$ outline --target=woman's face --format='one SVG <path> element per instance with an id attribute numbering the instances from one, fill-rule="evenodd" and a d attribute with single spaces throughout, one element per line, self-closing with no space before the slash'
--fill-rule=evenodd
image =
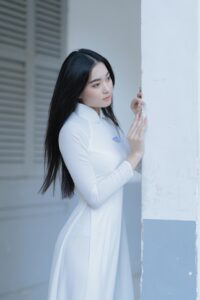
<path id="1" fill-rule="evenodd" d="M 98 112 L 99 112 L 100 108 L 109 106 L 111 103 L 112 99 L 113 87 L 113 83 L 107 68 L 106 67 L 103 62 L 98 62 L 93 68 L 90 74 L 89 79 L 84 89 L 80 95 L 81 101 L 83 103 L 93 108 Z M 104 98 L 109 97 L 106 99 Z"/>

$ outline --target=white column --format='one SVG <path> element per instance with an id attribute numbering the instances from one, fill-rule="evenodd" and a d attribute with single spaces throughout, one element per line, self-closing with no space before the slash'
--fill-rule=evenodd
<path id="1" fill-rule="evenodd" d="M 196 243 L 197 251 L 197 299 L 200 300 L 200 4 L 198 1 L 198 10 L 197 8 L 198 16 L 198 28 L 197 32 L 198 46 L 198 57 L 197 68 L 198 88 L 198 109 L 197 107 L 198 113 L 198 156 L 197 163 L 198 173 L 197 192 L 197 245 Z"/>
<path id="2" fill-rule="evenodd" d="M 143 248 L 143 272 L 141 286 L 141 300 L 196 299 L 196 242 L 197 178 L 198 147 L 197 72 L 197 1 L 184 0 L 180 1 L 166 0 L 143 0 L 141 9 L 142 19 L 141 29 L 142 41 L 142 87 L 144 95 L 144 99 L 147 104 L 148 124 L 149 124 L 146 139 L 145 153 L 143 161 L 142 198 Z"/>

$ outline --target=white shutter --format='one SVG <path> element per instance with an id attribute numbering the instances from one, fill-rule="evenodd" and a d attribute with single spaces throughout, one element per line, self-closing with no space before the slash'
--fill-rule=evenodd
<path id="1" fill-rule="evenodd" d="M 26 109 L 26 68 L 25 55 L 27 39 L 26 33 L 27 13 L 26 1 L 11 1 L 1 0 L 0 5 L 0 175 L 3 176 L 23 174 L 25 170 L 26 161 L 25 144 L 26 135 L 25 131 Z"/>
<path id="2" fill-rule="evenodd" d="M 0 40 L 1 46 L 10 46 L 19 48 L 24 49 L 26 48 L 26 34 L 27 14 L 26 0 L 16 1 L 12 0 L 12 1 L 1 0 L 0 5 Z"/>
<path id="3" fill-rule="evenodd" d="M 1 57 L 0 62 L 0 134 L 1 138 L 0 145 L 0 164 L 10 164 L 16 163 L 23 164 L 25 160 L 25 82 L 25 67 L 24 63 L 13 60 L 3 59 Z"/>
<path id="4" fill-rule="evenodd" d="M 66 24 L 65 20 L 66 10 L 66 4 L 64 1 L 54 0 L 45 1 L 41 0 L 36 0 L 35 19 L 35 74 L 34 89 L 35 93 L 34 124 L 34 137 L 33 144 L 34 142 L 33 155 L 33 164 L 35 172 L 41 173 L 44 161 L 43 162 L 44 150 L 44 141 L 47 123 L 48 111 L 59 69 L 64 56 L 63 50 L 66 50 L 64 43 L 66 43 Z"/>
<path id="5" fill-rule="evenodd" d="M 38 66 L 36 67 L 35 86 L 35 98 L 36 100 L 35 105 L 34 128 L 34 163 L 39 164 L 39 165 L 43 164 L 43 156 L 44 150 L 43 146 L 45 137 L 45 133 L 47 124 L 48 113 L 49 103 L 52 96 L 53 90 L 57 76 L 57 72 L 54 68 Z"/>
<path id="6" fill-rule="evenodd" d="M 0 3 L 0 176 L 6 177 L 20 175 L 26 176 L 39 174 L 43 173 L 44 138 L 47 122 L 48 111 L 49 105 L 59 69 L 66 53 L 66 0 L 1 0 Z"/>
<path id="7" fill-rule="evenodd" d="M 61 41 L 62 37 L 61 30 L 62 26 L 61 9 L 62 11 L 61 1 L 47 1 L 37 0 L 36 3 L 36 32 L 35 30 L 36 52 L 38 54 L 47 55 L 51 57 L 60 58 L 61 54 Z"/>

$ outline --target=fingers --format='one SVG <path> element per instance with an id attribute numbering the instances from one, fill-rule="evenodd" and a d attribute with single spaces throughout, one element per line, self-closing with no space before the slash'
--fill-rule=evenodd
<path id="1" fill-rule="evenodd" d="M 147 124 L 147 117 L 143 117 L 140 113 L 140 116 L 135 124 L 136 125 L 132 127 L 130 131 L 130 135 L 135 137 L 136 138 L 140 138 L 144 135 L 143 134 L 145 131 Z"/>
<path id="2" fill-rule="evenodd" d="M 139 138 L 140 138 L 144 128 L 145 128 L 145 124 L 146 120 L 145 122 L 146 117 L 145 119 L 142 115 L 141 118 L 140 122 L 138 122 L 138 126 L 136 127 L 135 132 L 134 132 L 136 137 Z"/>
<path id="3" fill-rule="evenodd" d="M 134 98 L 132 102 L 132 106 L 134 110 L 139 111 L 137 110 L 141 110 L 142 106 L 146 105 L 145 104 L 145 103 L 142 99 L 142 95 L 143 94 L 139 93 L 138 92 L 137 97 Z"/>
<path id="4" fill-rule="evenodd" d="M 144 139 L 144 135 L 146 131 L 147 127 L 147 117 L 144 118 L 143 127 L 142 125 L 139 135 L 139 137 L 142 141 Z"/>
<path id="5" fill-rule="evenodd" d="M 128 135 L 132 133 L 132 132 L 138 125 L 137 124 L 139 120 L 140 116 L 140 115 L 141 114 L 137 113 L 135 118 L 128 131 Z"/>
<path id="6" fill-rule="evenodd" d="M 142 116 L 142 110 L 144 109 L 145 112 L 145 107 L 146 105 L 144 101 L 142 100 L 143 94 L 140 86 L 139 92 L 138 92 L 136 97 L 133 99 L 132 104 L 132 108 L 135 113 L 136 116 L 134 121 L 131 126 L 128 132 L 128 135 L 137 137 L 142 136 L 143 136 L 143 132 L 144 133 L 147 126 L 147 118 L 144 118 L 144 116 Z"/>
<path id="7" fill-rule="evenodd" d="M 142 108 L 140 107 L 144 106 L 145 102 L 142 100 L 138 98 L 134 98 L 132 106 L 134 109 Z"/>
<path id="8" fill-rule="evenodd" d="M 136 134 L 142 123 L 142 116 L 141 112 L 138 112 L 136 115 L 136 117 L 129 131 L 129 133 L 131 136 Z"/>

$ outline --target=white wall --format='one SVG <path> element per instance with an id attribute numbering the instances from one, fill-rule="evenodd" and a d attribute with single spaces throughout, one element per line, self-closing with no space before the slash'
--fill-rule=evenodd
<path id="1" fill-rule="evenodd" d="M 197 135 L 197 28 L 197 16 L 196 18 L 197 4 L 196 0 L 192 6 L 190 1 L 186 0 L 180 2 L 172 1 L 155 1 L 151 2 L 145 1 L 142 7 L 142 56 L 143 86 L 144 92 L 148 97 L 147 101 L 148 120 L 150 125 L 146 137 L 146 154 L 148 154 L 143 165 L 144 184 L 143 193 L 143 218 L 185 220 L 195 220 L 196 216 L 196 193 Z"/>
<path id="2" fill-rule="evenodd" d="M 142 201 L 143 241 L 143 253 L 142 300 L 161 299 L 168 299 L 170 294 L 171 299 L 196 299 L 196 286 L 200 281 L 196 276 L 196 226 L 197 204 L 199 200 L 199 193 L 197 186 L 199 179 L 199 129 L 198 100 L 197 48 L 198 44 L 197 29 L 198 15 L 197 11 L 198 1 L 185 0 L 181 1 L 166 0 L 143 0 L 141 10 L 142 68 L 142 78 L 143 90 L 146 97 L 149 128 L 146 135 L 146 151 L 143 161 Z M 187 278 L 181 275 L 186 273 L 193 276 Z"/>
<path id="3" fill-rule="evenodd" d="M 197 9 L 198 17 L 198 28 L 197 32 L 198 44 L 197 52 L 198 51 L 197 55 L 198 55 L 197 65 L 197 69 L 198 83 L 197 81 L 198 87 L 198 109 L 197 107 L 198 115 L 198 161 L 197 159 L 198 173 L 197 192 L 197 274 L 197 286 L 198 298 L 196 299 L 200 300 L 200 4 L 198 1 L 198 11 Z"/>

